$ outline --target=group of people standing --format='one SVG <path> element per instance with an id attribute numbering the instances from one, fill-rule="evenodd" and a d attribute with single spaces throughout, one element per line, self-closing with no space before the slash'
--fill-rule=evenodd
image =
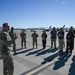
<path id="1" fill-rule="evenodd" d="M 69 30 L 66 35 L 66 47 L 65 47 L 65 43 L 64 38 L 65 32 L 63 28 L 60 28 L 58 32 L 54 26 L 51 32 L 50 31 L 51 37 L 51 49 L 53 46 L 53 42 L 54 44 L 54 48 L 56 48 L 56 41 L 58 36 L 59 48 L 60 48 L 59 52 L 63 52 L 63 50 L 64 46 L 66 49 L 66 53 L 68 53 L 72 54 L 72 50 L 74 49 L 74 43 L 75 31 L 72 26 L 71 26 Z"/>
<path id="2" fill-rule="evenodd" d="M 72 54 L 72 50 L 74 49 L 74 43 L 75 31 L 72 26 L 71 26 L 68 31 L 66 35 L 66 42 L 65 42 L 64 38 L 65 32 L 63 28 L 60 28 L 57 32 L 57 30 L 54 26 L 50 32 L 51 38 L 50 36 L 51 44 L 51 48 L 54 48 L 52 47 L 57 48 L 56 44 L 57 40 L 58 37 L 59 48 L 60 48 L 59 52 L 63 52 L 63 48 L 66 47 L 66 53 L 68 53 L 68 52 Z M 37 45 L 38 41 L 37 43 L 38 39 L 36 38 L 38 38 L 38 34 L 36 32 L 35 30 L 31 35 L 32 39 L 32 44 L 33 42 L 32 46 L 33 44 L 33 49 L 34 49 L 35 44 L 37 49 L 38 47 L 38 43 Z M 46 47 L 46 39 L 48 35 L 47 34 L 45 30 L 44 29 L 41 35 L 42 41 L 42 46 L 44 50 Z M 26 34 L 23 29 L 21 34 L 20 32 L 21 40 L 22 45 L 21 43 L 22 49 L 23 47 L 23 41 L 24 41 L 24 45 L 26 49 Z M 66 43 L 66 45 L 64 44 Z M 25 40 L 23 40 L 23 39 L 24 39 Z"/>
<path id="3" fill-rule="evenodd" d="M 37 41 L 38 35 L 35 30 L 31 35 L 32 39 L 32 45 L 34 50 L 35 47 L 35 45 L 37 49 L 38 47 L 38 41 L 37 43 L 38 39 Z M 24 46 L 25 49 L 26 47 L 26 34 L 23 29 L 21 33 L 20 32 L 21 41 L 21 45 L 22 49 L 23 47 Z M 47 35 L 45 31 L 43 31 L 42 36 L 41 34 L 43 48 L 44 50 L 46 47 L 46 41 Z M 24 45 L 23 45 L 23 44 L 24 44 Z"/>
<path id="4" fill-rule="evenodd" d="M 14 33 L 14 29 L 12 26 L 10 31 L 9 32 L 9 27 L 8 23 L 4 23 L 2 26 L 3 28 L 2 32 L 0 34 L 0 50 L 1 56 L 3 60 L 3 71 L 4 75 L 13 75 L 14 69 L 13 60 L 11 52 L 10 54 L 11 51 L 9 47 L 12 43 L 13 45 L 13 51 L 15 55 L 16 53 L 16 44 L 15 40 L 18 38 L 15 32 Z M 64 35 L 65 33 L 63 28 L 60 28 L 58 32 L 54 26 L 50 32 L 51 38 L 51 48 L 57 48 L 56 44 L 57 38 L 58 36 L 59 46 L 59 50 L 60 48 L 59 52 L 63 52 L 63 48 L 65 47 Z M 66 35 L 66 53 L 68 53 L 72 54 L 72 52 L 74 48 L 74 43 L 75 31 L 72 26 L 71 28 L 70 26 L 70 28 L 67 34 Z M 38 48 L 38 41 L 37 37 L 38 39 L 38 35 L 35 30 L 31 35 L 32 39 L 32 44 L 34 50 L 36 44 L 36 48 Z M 24 49 L 22 48 L 27 48 L 26 45 L 26 34 L 24 30 L 22 30 L 21 34 L 20 32 L 21 42 L 21 48 Z M 42 41 L 42 46 L 44 50 L 46 47 L 46 40 L 48 35 L 47 34 L 45 30 L 44 29 L 41 35 Z"/>

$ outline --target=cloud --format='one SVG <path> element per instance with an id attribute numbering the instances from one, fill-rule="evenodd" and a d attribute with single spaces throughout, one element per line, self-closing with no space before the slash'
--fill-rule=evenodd
<path id="1" fill-rule="evenodd" d="M 63 5 L 69 0 L 56 0 L 58 3 L 60 1 Z"/>
<path id="2" fill-rule="evenodd" d="M 63 4 L 67 3 L 65 2 L 67 1 L 63 1 Z"/>

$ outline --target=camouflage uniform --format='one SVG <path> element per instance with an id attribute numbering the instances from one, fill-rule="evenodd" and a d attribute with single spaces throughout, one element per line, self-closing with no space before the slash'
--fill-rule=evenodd
<path id="1" fill-rule="evenodd" d="M 23 49 L 23 42 L 24 44 L 25 49 L 26 47 L 26 34 L 23 29 L 21 33 L 20 32 L 21 42 L 21 46 Z"/>
<path id="2" fill-rule="evenodd" d="M 3 71 L 4 75 L 13 75 L 14 69 L 12 56 L 10 52 L 9 46 L 12 42 L 10 37 L 7 32 L 3 31 L 2 32 L 0 36 L 0 48 L 1 56 L 3 60 Z"/>
<path id="3" fill-rule="evenodd" d="M 36 49 L 37 47 L 37 39 L 38 35 L 35 30 L 33 34 L 32 32 L 31 38 L 32 36 L 33 43 L 33 47 L 34 49 L 34 44 L 36 44 Z"/>
<path id="4" fill-rule="evenodd" d="M 11 30 L 9 33 L 10 36 L 13 41 L 12 43 L 13 45 L 13 51 L 15 55 L 16 52 L 16 42 L 15 41 L 17 37 L 15 32 Z"/>

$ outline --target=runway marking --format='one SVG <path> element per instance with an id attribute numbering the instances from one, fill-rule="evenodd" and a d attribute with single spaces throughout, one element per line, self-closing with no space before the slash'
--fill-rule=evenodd
<path id="1" fill-rule="evenodd" d="M 32 75 L 36 73 L 45 68 L 49 66 L 58 60 L 58 58 L 56 58 L 50 62 L 46 63 L 43 65 L 42 65 L 39 67 L 35 69 L 34 69 L 31 71 L 23 75 Z"/>

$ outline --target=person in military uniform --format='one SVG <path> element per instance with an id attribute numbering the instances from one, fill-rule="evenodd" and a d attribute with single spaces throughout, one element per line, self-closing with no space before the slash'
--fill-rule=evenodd
<path id="1" fill-rule="evenodd" d="M 9 34 L 11 38 L 13 41 L 12 45 L 13 43 L 13 51 L 15 55 L 16 53 L 16 44 L 15 40 L 17 39 L 17 36 L 15 32 L 14 33 L 14 29 L 15 28 L 11 27 L 11 31 L 9 31 Z"/>
<path id="2" fill-rule="evenodd" d="M 20 32 L 21 42 L 21 46 L 23 50 L 23 44 L 25 49 L 26 47 L 26 34 L 23 29 L 21 33 Z"/>
<path id="3" fill-rule="evenodd" d="M 37 41 L 38 35 L 35 30 L 33 34 L 32 32 L 31 38 L 32 36 L 33 45 L 33 49 L 34 47 L 35 44 L 37 49 Z"/>
<path id="4" fill-rule="evenodd" d="M 0 48 L 1 56 L 3 60 L 3 71 L 4 75 L 13 75 L 14 71 L 14 67 L 13 62 L 12 54 L 10 53 L 11 51 L 9 47 L 9 46 L 12 42 L 12 41 L 8 33 L 9 28 L 8 23 L 4 23 L 3 25 L 3 29 L 0 36 Z"/>

